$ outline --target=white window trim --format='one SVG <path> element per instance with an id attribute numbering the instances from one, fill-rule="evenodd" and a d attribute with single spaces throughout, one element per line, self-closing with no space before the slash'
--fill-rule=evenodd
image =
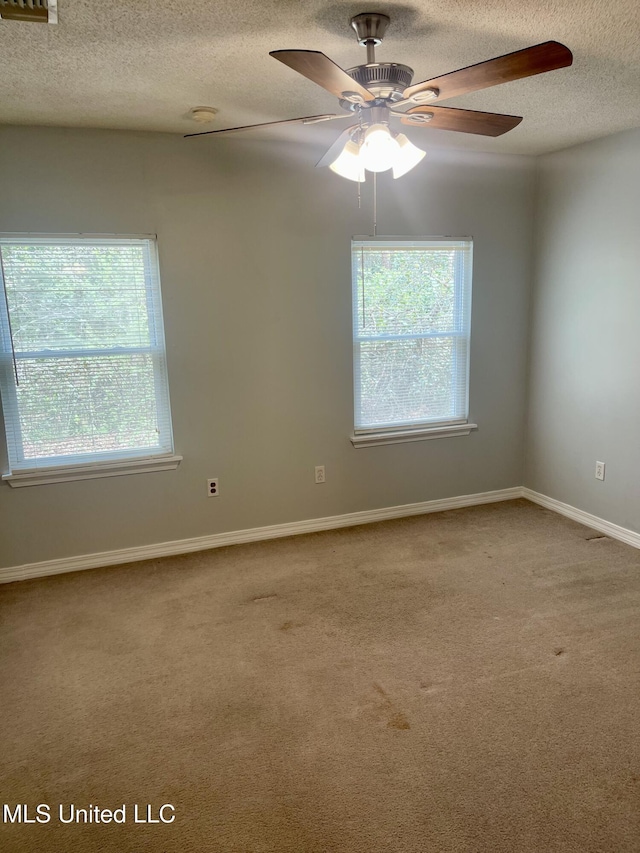
<path id="1" fill-rule="evenodd" d="M 184 457 L 177 455 L 159 455 L 145 459 L 139 458 L 128 460 L 97 462 L 79 465 L 42 467 L 35 469 L 22 469 L 2 476 L 2 480 L 14 488 L 19 487 L 67 482 L 77 480 L 83 480 L 160 471 L 175 470 Z"/>
<path id="2" fill-rule="evenodd" d="M 360 448 L 461 436 L 466 436 L 478 429 L 478 425 L 465 420 L 448 420 L 437 423 L 405 424 L 394 426 L 369 427 L 360 429 L 354 428 L 350 440 L 355 449 Z M 376 235 L 375 237 L 367 236 L 354 236 L 351 241 L 361 241 L 385 243 L 387 242 L 420 243 L 427 241 L 469 241 L 473 245 L 473 238 L 469 236 L 454 237 L 450 236 L 409 237 Z M 442 333 L 428 333 L 417 335 L 391 335 L 387 339 L 400 339 L 408 337 L 422 338 L 439 337 L 462 337 L 458 331 Z M 468 412 L 469 400 L 469 376 L 470 346 L 466 352 L 467 363 L 467 392 L 466 404 Z M 467 323 L 470 323 L 471 297 L 465 307 L 468 314 Z M 375 339 L 363 336 L 358 338 L 358 341 Z M 353 320 L 355 324 L 356 310 L 355 303 L 353 309 Z M 459 291 L 458 298 L 462 295 Z M 466 340 L 470 340 L 469 334 Z"/>
<path id="3" fill-rule="evenodd" d="M 369 431 L 355 431 L 350 437 L 351 442 L 355 448 L 378 446 L 383 445 L 469 435 L 474 430 L 479 429 L 476 423 L 463 422 L 458 424 L 449 423 L 435 426 L 425 426 L 413 429 L 379 430 L 375 432 Z"/>
<path id="4" fill-rule="evenodd" d="M 41 463 L 39 467 L 16 467 L 3 474 L 1 480 L 13 488 L 144 473 L 177 469 L 183 457 L 172 452 L 156 453 L 143 452 L 136 456 L 136 450 L 123 451 L 120 458 L 112 456 L 107 459 L 96 458 L 67 465 Z M 158 264 L 157 234 L 134 234 L 75 232 L 55 233 L 33 232 L 0 232 L 0 238 L 45 242 L 49 240 L 72 243 L 85 237 L 95 241 L 130 240 L 143 240 L 152 242 L 152 251 Z M 155 357 L 166 358 L 166 349 L 164 345 L 164 324 L 162 316 L 162 296 L 157 308 L 160 322 L 160 337 L 163 347 L 149 347 L 144 350 Z M 172 448 L 173 442 L 170 401 L 168 397 L 168 388 L 165 387 L 168 431 Z M 6 355 L 14 364 L 20 360 L 40 353 L 12 353 Z M 138 347 L 129 347 L 130 352 L 139 351 Z M 120 347 L 117 352 L 124 352 L 125 348 Z M 157 321 L 158 317 L 152 316 L 151 321 Z M 98 353 L 102 354 L 106 351 L 101 348 Z"/>

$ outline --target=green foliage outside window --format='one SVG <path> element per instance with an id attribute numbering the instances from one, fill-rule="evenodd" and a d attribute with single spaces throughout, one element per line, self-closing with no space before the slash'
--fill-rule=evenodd
<path id="1" fill-rule="evenodd" d="M 18 380 L 14 390 L 19 420 L 20 443 L 24 459 L 121 451 L 158 447 L 158 375 L 164 375 L 164 353 L 156 341 L 156 312 L 149 284 L 149 249 L 146 241 L 114 243 L 68 242 L 30 242 L 6 240 L 1 247 L 4 276 Z"/>
<path id="2" fill-rule="evenodd" d="M 373 241 L 368 247 L 353 249 L 354 327 L 356 370 L 356 425 L 371 427 L 443 420 L 459 417 L 457 411 L 459 394 L 458 377 L 460 364 L 466 364 L 467 345 L 461 296 L 460 253 L 454 248 L 377 247 Z"/>

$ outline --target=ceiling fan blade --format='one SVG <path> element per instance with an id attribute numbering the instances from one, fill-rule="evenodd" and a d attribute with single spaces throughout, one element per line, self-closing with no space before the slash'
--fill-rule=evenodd
<path id="1" fill-rule="evenodd" d="M 323 167 L 329 165 L 335 161 L 344 147 L 357 125 L 351 125 L 340 134 L 316 165 L 316 167 Z"/>
<path id="2" fill-rule="evenodd" d="M 395 117 L 400 117 L 403 124 L 416 127 L 425 127 L 495 137 L 503 134 L 514 128 L 522 121 L 523 117 L 430 105 L 418 106 L 402 114 L 396 113 Z M 429 114 L 433 118 L 428 119 Z"/>
<path id="3" fill-rule="evenodd" d="M 553 40 L 476 64 L 406 88 L 403 93 L 403 98 L 407 99 L 418 93 L 428 89 L 438 90 L 438 94 L 432 100 L 442 100 L 500 84 L 513 81 L 571 65 L 573 60 L 572 52 L 563 45 Z"/>
<path id="4" fill-rule="evenodd" d="M 359 83 L 351 78 L 343 69 L 321 52 L 302 50 L 280 50 L 270 52 L 270 55 L 338 97 L 355 103 L 359 103 L 375 100 L 375 96 Z"/>
<path id="5" fill-rule="evenodd" d="M 183 137 L 185 138 L 213 134 L 227 133 L 288 124 L 296 123 L 311 124 L 338 119 L 353 117 L 348 113 L 343 114 L 323 114 L 262 123 L 250 125 L 219 129 L 188 134 Z"/>

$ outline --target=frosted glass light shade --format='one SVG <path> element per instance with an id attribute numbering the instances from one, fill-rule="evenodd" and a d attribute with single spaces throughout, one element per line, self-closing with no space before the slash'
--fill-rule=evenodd
<path id="1" fill-rule="evenodd" d="M 398 151 L 393 163 L 393 175 L 394 179 L 401 177 L 415 167 L 425 156 L 426 152 L 413 145 L 404 134 L 398 134 L 396 141 L 398 145 Z"/>
<path id="2" fill-rule="evenodd" d="M 360 151 L 360 161 L 367 170 L 374 172 L 381 172 L 390 169 L 394 164 L 399 152 L 399 146 L 386 125 L 382 124 L 374 124 L 366 130 L 364 139 Z"/>
<path id="3" fill-rule="evenodd" d="M 365 182 L 365 168 L 361 161 L 359 156 L 360 150 L 357 144 L 352 140 L 348 140 L 340 154 L 333 163 L 329 164 L 329 168 L 337 174 L 349 180 L 357 182 Z"/>

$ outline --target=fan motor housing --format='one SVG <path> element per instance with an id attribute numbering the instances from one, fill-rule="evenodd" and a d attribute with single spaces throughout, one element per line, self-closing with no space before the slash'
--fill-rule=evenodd
<path id="1" fill-rule="evenodd" d="M 350 77 L 370 91 L 377 98 L 393 102 L 401 100 L 404 89 L 410 85 L 413 77 L 413 69 L 405 65 L 396 63 L 371 63 L 358 66 L 346 70 Z M 354 110 L 360 105 L 351 103 L 345 100 L 340 100 L 341 106 L 348 110 Z"/>

